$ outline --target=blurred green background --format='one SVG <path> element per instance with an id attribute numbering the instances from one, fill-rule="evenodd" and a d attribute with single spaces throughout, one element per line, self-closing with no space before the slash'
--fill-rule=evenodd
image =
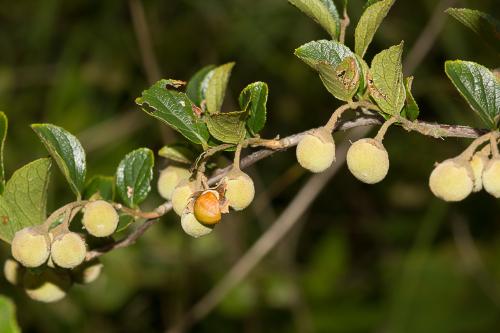
<path id="1" fill-rule="evenodd" d="M 193 327 L 193 332 L 466 332 L 500 332 L 500 202 L 482 191 L 457 204 L 447 204 L 434 198 L 426 185 L 433 163 L 457 155 L 469 140 L 455 139 L 439 140 L 392 128 L 384 141 L 391 159 L 390 173 L 382 183 L 371 186 L 360 183 L 343 167 L 289 235 L 214 311 Z M 88 152 L 89 174 L 113 174 L 120 159 L 130 150 L 146 145 L 156 151 L 166 142 L 176 141 L 174 135 L 138 109 L 133 100 L 149 85 L 127 0 L 13 1 L 0 6 L 0 107 L 11 120 L 4 158 L 8 175 L 27 162 L 47 154 L 28 125 L 37 122 L 52 122 L 78 135 Z M 291 150 L 261 162 L 249 169 L 258 189 L 252 209 L 228 215 L 210 236 L 195 240 L 182 233 L 177 216 L 170 212 L 133 246 L 103 256 L 104 274 L 92 285 L 74 287 L 62 302 L 47 305 L 33 302 L 0 277 L 0 291 L 15 301 L 19 323 L 24 332 L 160 332 L 174 323 L 219 280 L 271 224 L 309 177 L 296 166 L 295 154 Z M 283 0 L 143 0 L 143 6 L 162 77 L 186 80 L 203 65 L 236 61 L 225 105 L 230 111 L 240 90 L 248 83 L 259 80 L 269 83 L 268 122 L 263 137 L 284 136 L 323 124 L 338 102 L 323 88 L 317 75 L 292 55 L 295 48 L 308 41 L 329 38 L 318 25 Z M 429 52 L 415 70 L 414 94 L 420 105 L 422 120 L 481 127 L 480 123 L 443 73 L 445 59 L 473 60 L 491 68 L 499 67 L 499 57 L 464 26 L 443 15 L 443 26 Z M 369 48 L 367 59 L 404 39 L 406 57 L 439 3 L 479 9 L 497 16 L 500 12 L 499 0 L 462 1 L 397 0 Z M 57 170 L 52 178 L 49 206 L 51 210 L 74 198 Z M 362 11 L 364 0 L 351 0 L 348 8 L 352 23 L 347 32 L 347 43 L 352 46 L 354 26 Z M 155 207 L 161 199 L 154 193 L 144 207 Z M 0 244 L 0 260 L 9 256 L 8 245 Z M 157 171 L 166 164 L 158 158 Z M 335 140 L 341 141 L 344 134 L 338 133 Z"/>

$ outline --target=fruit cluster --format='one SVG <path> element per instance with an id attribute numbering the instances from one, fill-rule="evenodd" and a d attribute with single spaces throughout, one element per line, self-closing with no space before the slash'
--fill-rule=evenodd
<path id="1" fill-rule="evenodd" d="M 16 232 L 11 244 L 11 254 L 14 259 L 8 259 L 4 265 L 4 273 L 7 280 L 11 283 L 24 288 L 30 298 L 43 302 L 52 302 L 62 299 L 71 286 L 73 282 L 86 284 L 94 281 L 100 274 L 103 265 L 97 260 L 85 261 L 87 252 L 87 244 L 84 237 L 80 234 L 69 230 L 69 219 L 52 228 L 52 222 L 49 218 L 46 223 L 38 226 L 24 228 Z M 83 208 L 82 224 L 86 231 L 94 237 L 107 237 L 114 233 L 118 224 L 119 216 L 112 204 L 102 200 L 89 201 L 83 206 L 77 208 Z M 69 213 L 74 218 L 74 214 Z"/>
<path id="2" fill-rule="evenodd" d="M 158 190 L 161 196 L 167 200 L 171 200 L 173 209 L 177 215 L 181 216 L 181 225 L 184 231 L 189 235 L 195 238 L 209 234 L 213 230 L 214 226 L 220 222 L 222 218 L 222 214 L 229 212 L 229 207 L 237 211 L 242 210 L 248 206 L 253 200 L 255 193 L 254 185 L 252 179 L 245 173 L 240 170 L 236 162 L 231 171 L 213 188 L 209 188 L 206 184 L 205 176 L 201 173 L 195 181 L 190 178 L 191 174 L 187 169 L 173 166 L 169 166 L 161 171 L 158 183 Z"/>

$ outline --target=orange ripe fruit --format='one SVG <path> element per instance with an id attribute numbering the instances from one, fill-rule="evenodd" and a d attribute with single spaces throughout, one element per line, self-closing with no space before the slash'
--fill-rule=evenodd
<path id="1" fill-rule="evenodd" d="M 195 201 L 194 206 L 194 214 L 197 220 L 201 223 L 208 225 L 212 225 L 218 223 L 221 219 L 221 213 L 219 199 L 217 195 L 211 190 L 203 192 Z"/>

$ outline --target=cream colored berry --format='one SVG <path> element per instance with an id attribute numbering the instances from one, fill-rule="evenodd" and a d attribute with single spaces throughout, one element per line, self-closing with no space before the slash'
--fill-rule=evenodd
<path id="1" fill-rule="evenodd" d="M 71 279 L 68 273 L 64 271 L 59 271 L 52 269 L 47 269 L 39 274 L 27 271 L 24 276 L 23 283 L 24 288 L 28 296 L 34 300 L 47 303 L 55 302 L 60 300 L 65 297 L 67 292 L 71 286 Z"/>
<path id="2" fill-rule="evenodd" d="M 51 258 L 56 265 L 63 268 L 67 268 L 71 269 L 79 265 L 84 261 L 87 250 L 85 240 L 81 236 L 76 233 L 72 232 L 67 232 L 69 233 L 64 233 L 56 237 L 52 243 L 51 248 Z"/>
<path id="3" fill-rule="evenodd" d="M 184 231 L 189 235 L 196 238 L 209 234 L 213 230 L 211 227 L 204 225 L 198 221 L 193 213 L 189 212 L 184 212 L 181 218 L 181 225 Z"/>
<path id="4" fill-rule="evenodd" d="M 335 145 L 331 134 L 325 129 L 321 128 L 316 130 L 309 134 L 304 135 L 297 146 L 296 153 L 297 160 L 301 166 L 310 171 L 316 173 L 322 172 L 332 165 L 335 159 Z"/>
<path id="5" fill-rule="evenodd" d="M 255 190 L 253 180 L 245 173 L 239 170 L 233 170 L 225 177 L 226 189 L 225 194 L 225 198 L 228 200 L 229 206 L 238 211 L 244 209 L 250 205 L 254 198 L 255 194 Z"/>
<path id="6" fill-rule="evenodd" d="M 190 177 L 190 173 L 188 169 L 173 166 L 169 166 L 161 171 L 158 181 L 157 185 L 159 194 L 165 199 L 169 200 L 172 198 L 172 194 L 175 188 L 180 182 L 189 178 Z"/>
<path id="7" fill-rule="evenodd" d="M 21 283 L 24 272 L 24 267 L 23 267 L 16 261 L 12 259 L 7 259 L 4 264 L 4 269 L 3 269 L 6 280 L 10 283 L 14 285 L 17 285 Z"/>
<path id="8" fill-rule="evenodd" d="M 474 186 L 473 177 L 473 172 L 468 162 L 454 159 L 449 159 L 437 165 L 430 175 L 429 182 L 430 188 L 434 195 L 446 201 L 460 201 L 466 198 L 472 191 Z"/>
<path id="9" fill-rule="evenodd" d="M 112 235 L 116 230 L 119 220 L 119 216 L 114 207 L 108 202 L 101 200 L 89 202 L 85 207 L 84 214 L 83 213 L 82 223 L 86 230 L 92 235 L 96 237 L 106 237 Z"/>
<path id="10" fill-rule="evenodd" d="M 389 169 L 389 159 L 388 154 L 381 142 L 371 138 L 364 138 L 353 143 L 348 150 L 346 158 L 348 168 L 353 175 L 359 180 L 368 184 L 374 184 L 383 180 L 387 174 Z"/>
<path id="11" fill-rule="evenodd" d="M 190 199 L 194 192 L 195 187 L 194 182 L 190 182 L 186 180 L 180 183 L 174 190 L 172 194 L 172 198 L 171 200 L 174 211 L 180 216 L 181 216 Z"/>
<path id="12" fill-rule="evenodd" d="M 27 227 L 15 233 L 11 246 L 12 256 L 25 267 L 38 267 L 47 261 L 50 253 L 50 240 L 48 234 L 36 230 L 36 229 Z"/>
<path id="13" fill-rule="evenodd" d="M 78 283 L 84 284 L 88 284 L 94 282 L 100 275 L 102 271 L 103 265 L 98 259 L 94 259 L 94 260 L 84 263 L 73 270 L 72 273 L 73 280 Z"/>
<path id="14" fill-rule="evenodd" d="M 474 154 L 471 160 L 470 161 L 470 165 L 472 169 L 474 178 L 474 183 L 473 192 L 477 192 L 481 190 L 483 186 L 482 181 L 482 174 L 485 166 L 488 161 L 488 158 L 483 154 L 479 152 L 475 154 Z"/>
<path id="15" fill-rule="evenodd" d="M 496 198 L 500 198 L 500 158 L 497 157 L 490 160 L 485 167 L 484 172 L 483 170 L 482 180 L 484 188 L 488 193 L 492 195 Z"/>

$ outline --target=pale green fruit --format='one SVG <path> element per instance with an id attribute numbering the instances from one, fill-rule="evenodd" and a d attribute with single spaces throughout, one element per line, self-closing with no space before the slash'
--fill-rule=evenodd
<path id="1" fill-rule="evenodd" d="M 238 211 L 243 209 L 249 206 L 253 200 L 255 195 L 255 190 L 253 181 L 250 176 L 243 172 L 239 170 L 232 170 L 225 178 L 226 187 L 225 196 L 229 204 L 233 209 Z"/>
<path id="2" fill-rule="evenodd" d="M 67 268 L 71 269 L 81 264 L 84 260 L 86 255 L 87 249 L 85 241 L 81 236 L 73 232 L 63 233 L 63 234 L 56 237 L 52 243 L 51 248 L 51 258 L 56 265 L 63 268 Z"/>
<path id="3" fill-rule="evenodd" d="M 472 192 L 474 185 L 472 168 L 471 168 L 469 163 L 465 161 L 453 159 L 450 159 L 438 164 L 432 172 L 429 179 L 429 187 L 434 195 L 446 201 L 454 202 L 463 200 Z"/>
<path id="4" fill-rule="evenodd" d="M 46 262 L 50 253 L 50 240 L 48 234 L 40 232 L 32 228 L 28 227 L 21 230 L 15 233 L 11 246 L 12 256 L 25 267 L 38 267 Z"/>
<path id="5" fill-rule="evenodd" d="M 348 150 L 346 158 L 348 168 L 353 175 L 359 180 L 368 184 L 374 184 L 383 180 L 387 175 L 389 168 L 389 159 L 388 154 L 381 142 L 371 138 L 364 138 L 353 143 Z"/>
<path id="6" fill-rule="evenodd" d="M 67 292 L 71 286 L 71 279 L 68 273 L 64 271 L 57 271 L 53 269 L 46 269 L 39 274 L 37 274 L 27 271 L 24 276 L 23 283 L 24 288 L 28 296 L 34 300 L 47 303 L 55 302 L 60 300 L 65 297 Z"/>
<path id="7" fill-rule="evenodd" d="M 204 225 L 198 221 L 193 213 L 189 212 L 182 213 L 181 221 L 181 225 L 184 231 L 189 235 L 196 238 L 209 234 L 213 229 L 210 227 Z"/>
<path id="8" fill-rule="evenodd" d="M 194 182 L 189 182 L 188 180 L 184 180 L 175 188 L 172 194 L 172 198 L 171 200 L 173 208 L 177 215 L 181 216 L 189 201 L 193 194 L 194 194 L 195 186 Z"/>
<path id="9" fill-rule="evenodd" d="M 302 167 L 312 172 L 317 173 L 324 171 L 335 161 L 335 145 L 331 134 L 323 128 L 315 130 L 309 134 L 303 136 L 297 146 L 296 153 L 297 160 Z"/>
<path id="10" fill-rule="evenodd" d="M 103 265 L 97 258 L 88 262 L 86 262 L 76 268 L 72 272 L 72 276 L 74 281 L 78 283 L 84 284 L 88 284 L 94 282 L 100 275 L 102 271 Z"/>
<path id="11" fill-rule="evenodd" d="M 25 269 L 16 261 L 12 259 L 7 259 L 4 264 L 4 275 L 7 281 L 13 285 L 17 285 L 21 283 L 22 279 Z"/>
<path id="12" fill-rule="evenodd" d="M 92 235 L 96 237 L 106 237 L 112 235 L 116 230 L 119 220 L 119 216 L 114 207 L 108 202 L 101 200 L 89 202 L 85 207 L 82 222 L 82 223 L 86 230 Z"/>
<path id="13" fill-rule="evenodd" d="M 497 157 L 490 160 L 487 164 L 483 172 L 482 179 L 483 185 L 485 190 L 496 198 L 500 198 L 500 158 Z"/>
<path id="14" fill-rule="evenodd" d="M 165 199 L 171 200 L 173 192 L 175 188 L 180 182 L 189 178 L 191 174 L 188 169 L 173 166 L 169 166 L 161 171 L 158 181 L 157 185 L 159 194 Z"/>
<path id="15" fill-rule="evenodd" d="M 488 158 L 483 154 L 479 152 L 475 154 L 474 154 L 471 160 L 470 161 L 470 165 L 472 169 L 474 178 L 474 183 L 473 192 L 477 192 L 481 190 L 483 186 L 482 179 L 482 174 L 485 166 L 488 161 Z"/>

